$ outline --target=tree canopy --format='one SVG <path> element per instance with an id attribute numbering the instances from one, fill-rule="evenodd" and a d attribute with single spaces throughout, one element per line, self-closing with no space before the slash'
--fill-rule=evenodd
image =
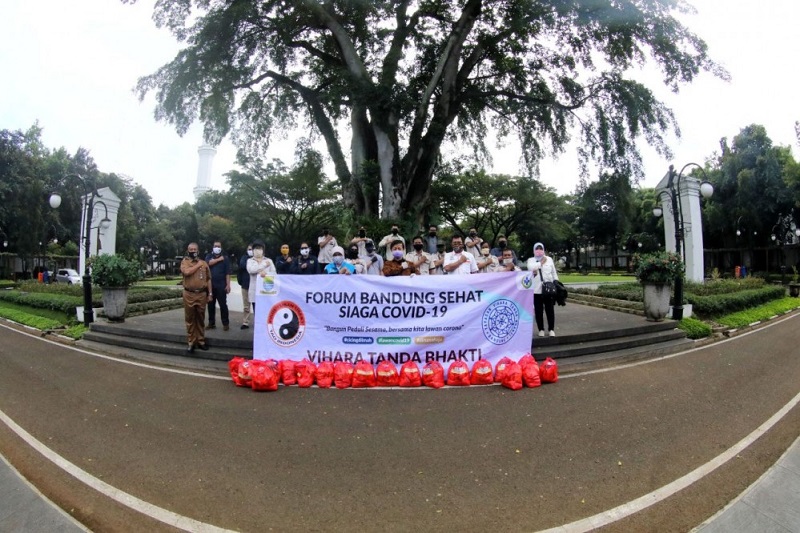
<path id="1" fill-rule="evenodd" d="M 561 153 L 573 138 L 577 138 L 581 164 L 596 160 L 604 169 L 630 176 L 641 176 L 641 160 L 635 141 L 642 139 L 665 155 L 669 151 L 662 134 L 678 130 L 673 115 L 645 85 L 627 77 L 628 70 L 650 60 L 661 69 L 664 83 L 674 91 L 704 71 L 726 76 L 708 57 L 705 43 L 677 20 L 674 15 L 692 8 L 683 0 L 561 0 L 545 2 L 534 0 L 323 0 L 185 0 L 156 2 L 154 22 L 169 29 L 185 45 L 171 62 L 138 81 L 139 96 L 156 91 L 156 118 L 171 122 L 181 134 L 197 119 L 204 123 L 206 141 L 215 144 L 228 134 L 251 157 L 265 149 L 271 139 L 295 127 L 324 139 L 346 205 L 358 216 L 422 219 L 429 208 L 432 179 L 445 143 L 469 149 L 479 162 L 490 157 L 485 141 L 490 127 L 502 138 L 513 134 L 521 140 L 522 158 L 532 173 L 544 155 Z"/>

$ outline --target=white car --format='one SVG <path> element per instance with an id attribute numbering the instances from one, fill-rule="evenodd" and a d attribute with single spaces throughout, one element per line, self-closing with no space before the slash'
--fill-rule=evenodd
<path id="1" fill-rule="evenodd" d="M 60 283 L 75 284 L 81 284 L 81 277 L 76 270 L 72 269 L 59 269 L 55 277 L 56 281 Z"/>

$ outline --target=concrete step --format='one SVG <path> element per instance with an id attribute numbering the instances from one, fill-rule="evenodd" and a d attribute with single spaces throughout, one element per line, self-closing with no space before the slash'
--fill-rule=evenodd
<path id="1" fill-rule="evenodd" d="M 560 375 L 591 371 L 656 358 L 691 349 L 695 347 L 696 342 L 687 338 L 683 338 L 655 344 L 649 344 L 612 352 L 599 352 L 586 355 L 562 358 L 554 358 L 558 363 Z M 549 355 L 544 353 L 540 356 L 536 356 L 537 361 L 541 361 Z"/>
<path id="2" fill-rule="evenodd" d="M 606 329 L 584 333 L 577 333 L 562 335 L 555 337 L 534 337 L 533 344 L 538 347 L 550 347 L 556 345 L 571 345 L 585 342 L 607 340 L 646 334 L 652 334 L 665 331 L 670 331 L 675 330 L 675 322 L 666 320 L 659 322 L 650 322 L 642 321 L 633 326 L 621 327 L 610 327 Z"/>
<path id="3" fill-rule="evenodd" d="M 152 352 L 170 355 L 223 361 L 227 361 L 236 356 L 252 357 L 252 348 L 244 349 L 222 345 L 219 340 L 207 340 L 209 351 L 195 350 L 194 354 L 187 354 L 185 336 L 177 342 L 155 338 L 144 338 L 139 336 L 121 335 L 96 331 L 93 326 L 91 331 L 86 332 L 82 339 L 86 341 L 147 352 Z"/>
<path id="4" fill-rule="evenodd" d="M 668 323 L 671 328 L 601 339 L 599 335 L 589 339 L 581 340 L 577 342 L 551 343 L 543 342 L 559 338 L 543 338 L 536 337 L 533 342 L 532 354 L 538 359 L 548 356 L 558 360 L 565 358 L 610 352 L 615 352 L 642 347 L 648 347 L 652 348 L 660 344 L 685 339 L 685 333 L 681 330 L 674 328 L 674 323 Z"/>
<path id="5" fill-rule="evenodd" d="M 112 323 L 96 322 L 91 325 L 91 330 L 85 334 L 102 334 L 143 339 L 165 343 L 179 344 L 185 351 L 186 339 L 186 332 L 179 330 L 166 330 L 157 331 L 149 329 L 121 327 Z M 252 338 L 237 338 L 232 335 L 227 339 L 227 332 L 223 332 L 219 329 L 206 331 L 206 338 L 210 340 L 209 345 L 233 349 L 241 351 L 252 351 Z M 213 335 L 209 333 L 213 330 Z"/>

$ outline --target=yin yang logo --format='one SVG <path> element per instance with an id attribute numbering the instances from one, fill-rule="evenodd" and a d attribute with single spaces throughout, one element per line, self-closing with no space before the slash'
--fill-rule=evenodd
<path id="1" fill-rule="evenodd" d="M 296 345 L 303 336 L 305 330 L 306 324 L 305 316 L 302 310 L 296 303 L 287 300 L 279 302 L 272 306 L 268 314 L 267 323 L 267 333 L 271 340 L 277 345 L 283 347 L 288 347 Z"/>

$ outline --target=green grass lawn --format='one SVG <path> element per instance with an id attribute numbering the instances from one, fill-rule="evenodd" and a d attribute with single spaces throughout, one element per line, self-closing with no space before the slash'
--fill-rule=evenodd
<path id="1" fill-rule="evenodd" d="M 148 286 L 146 287 L 162 286 L 175 287 L 181 282 L 181 278 L 170 279 L 166 279 L 162 278 L 154 278 L 140 281 L 135 284 L 137 286 Z"/>
<path id="2" fill-rule="evenodd" d="M 800 307 L 800 298 L 786 297 L 785 298 L 774 300 L 760 306 L 720 317 L 714 319 L 714 321 L 722 325 L 732 328 L 739 328 L 744 327 L 755 322 L 766 320 L 774 316 L 779 315 Z"/>

